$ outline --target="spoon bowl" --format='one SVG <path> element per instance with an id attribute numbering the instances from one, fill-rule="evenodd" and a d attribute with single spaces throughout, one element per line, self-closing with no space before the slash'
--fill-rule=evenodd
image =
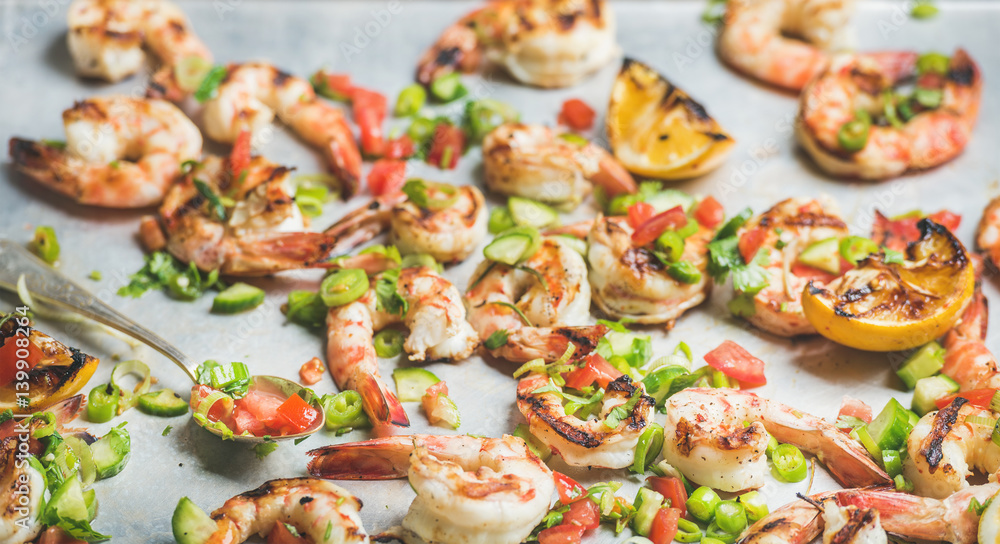
<path id="1" fill-rule="evenodd" d="M 19 244 L 6 239 L 0 239 L 0 289 L 17 292 L 19 281 L 23 280 L 28 291 L 34 299 L 57 308 L 77 313 L 121 332 L 155 349 L 181 368 L 194 383 L 198 383 L 197 364 L 189 357 L 155 333 L 143 327 L 103 302 L 83 288 L 36 257 Z M 309 429 L 299 433 L 268 438 L 243 435 L 232 435 L 233 440 L 249 443 L 260 443 L 271 440 L 301 439 L 314 433 L 325 425 L 325 413 L 317 397 L 306 388 L 292 380 L 271 376 L 252 376 L 254 382 L 287 397 L 304 391 L 303 398 L 318 411 L 319 416 Z M 224 438 L 225 433 L 219 429 L 202 425 L 207 431 Z"/>

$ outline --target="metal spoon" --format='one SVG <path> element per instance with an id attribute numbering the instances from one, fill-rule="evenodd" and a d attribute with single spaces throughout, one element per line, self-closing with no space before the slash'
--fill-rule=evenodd
<path id="1" fill-rule="evenodd" d="M 84 289 L 42 261 L 18 244 L 6 239 L 0 239 L 0 288 L 16 292 L 19 277 L 24 276 L 27 287 L 33 298 L 60 309 L 72 311 L 106 325 L 150 346 L 181 367 L 192 381 L 197 383 L 197 364 L 175 347 L 151 331 L 141 326 L 101 301 Z M 272 376 L 252 376 L 253 385 L 287 396 L 297 393 L 305 388 L 294 381 Z M 271 438 L 275 440 L 301 438 L 311 435 L 325 425 L 325 413 L 317 398 L 312 398 L 311 403 L 321 416 L 309 429 L 300 433 Z M 255 443 L 266 441 L 263 437 L 233 435 L 233 440 Z M 222 431 L 205 426 L 210 433 L 222 436 Z"/>

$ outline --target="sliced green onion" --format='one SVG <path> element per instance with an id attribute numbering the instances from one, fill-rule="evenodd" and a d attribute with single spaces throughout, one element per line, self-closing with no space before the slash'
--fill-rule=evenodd
<path id="1" fill-rule="evenodd" d="M 334 395 L 325 395 L 321 398 L 320 403 L 324 410 L 326 418 L 326 430 L 331 431 L 336 431 L 343 428 L 361 428 L 370 426 L 370 421 L 363 409 L 362 396 L 355 390 L 346 390 Z"/>
<path id="2" fill-rule="evenodd" d="M 426 102 L 427 94 L 423 86 L 419 84 L 412 84 L 403 89 L 398 96 L 394 112 L 397 117 L 406 117 L 414 115 L 419 112 Z"/>
<path id="3" fill-rule="evenodd" d="M 922 106 L 929 109 L 939 108 L 943 100 L 943 91 L 939 89 L 931 89 L 917 88 L 914 92 L 914 99 Z"/>
<path id="4" fill-rule="evenodd" d="M 73 436 L 66 436 L 64 439 L 65 444 L 71 449 L 78 461 L 78 467 L 79 475 L 82 481 L 83 487 L 88 487 L 96 481 L 97 477 L 97 468 L 94 459 L 93 453 L 89 445 L 80 438 Z"/>
<path id="5" fill-rule="evenodd" d="M 715 515 L 716 507 L 721 503 L 721 499 L 715 491 L 705 485 L 696 489 L 688 498 L 686 505 L 688 512 L 697 519 L 704 522 L 708 522 L 713 519 Z"/>
<path id="6" fill-rule="evenodd" d="M 903 475 L 899 474 L 893 478 L 894 485 L 898 491 L 906 493 L 912 493 L 914 489 L 913 483 Z"/>
<path id="7" fill-rule="evenodd" d="M 902 462 L 900 452 L 896 450 L 884 450 L 881 457 L 883 466 L 886 472 L 890 477 L 894 477 L 902 473 Z"/>
<path id="8" fill-rule="evenodd" d="M 517 110 L 510 105 L 494 99 L 483 99 L 467 102 L 465 109 L 465 114 L 463 120 L 463 125 L 472 142 L 481 142 L 486 135 L 502 124 L 519 121 L 520 116 Z"/>
<path id="9" fill-rule="evenodd" d="M 857 152 L 865 148 L 868 141 L 871 123 L 870 117 L 866 111 L 862 110 L 858 110 L 854 119 L 843 124 L 838 131 L 838 144 L 845 150 L 849 152 Z"/>
<path id="10" fill-rule="evenodd" d="M 121 398 L 121 393 L 119 388 L 112 384 L 102 384 L 92 389 L 88 396 L 87 409 L 87 417 L 91 422 L 98 423 L 104 423 L 110 421 L 118 412 L 118 405 Z"/>
<path id="11" fill-rule="evenodd" d="M 543 372 L 546 366 L 547 366 L 543 358 L 536 358 L 521 365 L 513 374 L 513 378 L 516 379 L 527 373 L 535 372 L 539 373 Z"/>
<path id="12" fill-rule="evenodd" d="M 880 459 L 881 455 L 881 451 L 876 443 L 872 438 L 868 430 L 867 425 L 863 425 L 852 430 L 850 434 L 851 437 L 859 441 L 873 459 Z"/>
<path id="13" fill-rule="evenodd" d="M 195 55 L 190 55 L 180 60 L 174 67 L 174 78 L 180 89 L 186 92 L 193 92 L 197 90 L 202 82 L 209 73 L 213 66 L 210 61 L 201 56 Z"/>
<path id="14" fill-rule="evenodd" d="M 432 210 L 441 210 L 452 206 L 458 201 L 458 192 L 457 188 L 451 185 L 442 183 L 431 182 L 415 178 L 407 181 L 402 190 L 407 196 L 409 200 L 421 208 Z M 442 193 L 448 196 L 440 198 L 430 196 L 432 192 Z M 446 164 L 449 162 L 443 159 L 441 163 Z"/>
<path id="15" fill-rule="evenodd" d="M 289 293 L 287 305 L 284 308 L 287 319 L 292 322 L 310 328 L 318 328 L 325 325 L 328 308 L 318 294 L 310 291 L 302 290 L 296 290 Z"/>
<path id="16" fill-rule="evenodd" d="M 702 540 L 702 542 L 716 540 L 721 542 L 724 544 L 731 544 L 735 543 L 740 534 L 727 532 L 721 529 L 716 520 L 713 520 L 706 530 L 706 538 Z"/>
<path id="17" fill-rule="evenodd" d="M 928 0 L 917 0 L 916 4 L 912 8 L 910 13 L 913 18 L 920 19 L 926 19 L 935 16 L 940 10 Z"/>
<path id="18" fill-rule="evenodd" d="M 507 344 L 509 334 L 508 331 L 504 329 L 500 329 L 493 332 L 484 343 L 484 346 L 489 350 L 495 350 Z"/>
<path id="19" fill-rule="evenodd" d="M 431 94 L 437 99 L 442 102 L 450 102 L 467 94 L 468 90 L 463 86 L 459 73 L 453 72 L 439 77 L 431 82 L 430 88 Z"/>
<path id="20" fill-rule="evenodd" d="M 993 396 L 990 403 L 989 407 L 991 411 L 995 413 L 1000 412 L 1000 390 L 998 390 Z"/>
<path id="21" fill-rule="evenodd" d="M 895 98 L 891 91 L 885 91 L 883 94 L 883 113 L 885 117 L 893 127 L 898 129 L 903 128 L 904 124 L 897 114 Z"/>
<path id="22" fill-rule="evenodd" d="M 215 404 L 221 402 L 224 409 L 223 419 L 229 415 L 232 411 L 234 406 L 234 402 L 233 398 L 220 391 L 213 391 L 198 403 L 195 413 L 207 422 L 208 420 L 208 415 L 212 408 Z"/>
<path id="23" fill-rule="evenodd" d="M 773 435 L 769 435 L 769 441 L 766 447 L 766 456 L 770 459 L 772 457 L 775 450 L 780 444 L 777 440 Z"/>
<path id="24" fill-rule="evenodd" d="M 655 423 L 650 423 L 640 436 L 635 450 L 634 461 L 629 470 L 636 474 L 643 474 L 649 465 L 651 465 L 662 448 L 664 440 L 664 430 L 662 426 Z"/>
<path id="25" fill-rule="evenodd" d="M 758 491 L 752 491 L 740 495 L 737 500 L 744 506 L 747 516 L 748 522 L 753 523 L 765 517 L 769 514 L 769 509 L 763 496 Z"/>
<path id="26" fill-rule="evenodd" d="M 917 60 L 916 66 L 919 74 L 932 73 L 943 75 L 947 74 L 950 64 L 950 59 L 945 55 L 935 52 L 931 52 L 920 55 Z"/>
<path id="27" fill-rule="evenodd" d="M 395 329 L 387 329 L 381 331 L 374 336 L 374 346 L 377 356 L 381 358 L 392 358 L 396 357 L 402 353 L 405 336 L 402 331 Z"/>
<path id="28" fill-rule="evenodd" d="M 496 207 L 491 210 L 488 223 L 488 230 L 490 233 L 495 235 L 510 229 L 516 226 L 508 207 L 505 206 L 501 207 Z"/>
<path id="29" fill-rule="evenodd" d="M 807 464 L 804 456 L 800 450 L 795 446 L 790 444 L 780 444 L 774 451 L 772 455 L 772 462 L 775 469 L 782 478 L 789 482 L 795 483 L 804 480 L 807 475 Z"/>
<path id="30" fill-rule="evenodd" d="M 31 244 L 31 248 L 42 260 L 51 265 L 57 261 L 60 254 L 60 245 L 53 227 L 47 226 L 40 226 L 35 229 L 34 236 Z"/>
<path id="31" fill-rule="evenodd" d="M 741 533 L 747 526 L 748 522 L 744 506 L 739 502 L 732 500 L 727 500 L 719 503 L 715 511 L 715 523 L 726 533 Z"/>
<path id="32" fill-rule="evenodd" d="M 363 269 L 343 269 L 333 272 L 322 281 L 319 293 L 324 303 L 329 307 L 343 306 L 362 297 L 369 290 L 369 283 L 367 275 Z"/>
<path id="33" fill-rule="evenodd" d="M 675 541 L 687 543 L 701 541 L 703 535 L 699 526 L 694 522 L 690 520 L 682 518 L 678 520 L 678 529 L 674 539 Z"/>
<path id="34" fill-rule="evenodd" d="M 214 389 L 217 389 L 231 395 L 235 392 L 234 389 L 241 389 L 245 386 L 249 386 L 250 376 L 251 376 L 247 367 L 243 362 L 233 362 L 214 366 L 209 370 L 210 384 Z"/>
<path id="35" fill-rule="evenodd" d="M 552 450 L 545 444 L 534 436 L 527 425 L 523 424 L 519 424 L 514 431 L 513 436 L 520 438 L 524 441 L 529 449 L 544 462 L 548 461 L 552 454 Z"/>
<path id="36" fill-rule="evenodd" d="M 999 419 L 996 425 L 995 425 L 991 435 L 991 440 L 995 445 L 1000 446 L 1000 421 Z"/>
<path id="37" fill-rule="evenodd" d="M 119 414 L 133 407 L 137 404 L 137 397 L 149 391 L 151 384 L 151 378 L 149 366 L 139 360 L 129 360 L 116 365 L 111 376 L 111 384 L 118 387 L 122 392 L 122 398 L 119 404 Z M 136 375 L 141 378 L 133 390 L 129 392 L 124 388 L 120 382 L 125 376 L 130 374 Z"/>
<path id="38" fill-rule="evenodd" d="M 532 227 L 538 229 L 559 225 L 559 215 L 557 211 L 551 207 L 538 201 L 520 197 L 513 196 L 508 199 L 508 207 L 512 220 L 516 225 Z"/>
<path id="39" fill-rule="evenodd" d="M 319 185 L 301 185 L 296 188 L 295 197 L 295 201 L 298 207 L 303 214 L 310 217 L 317 217 L 321 215 L 323 203 L 328 199 L 329 191 L 327 187 Z"/>
<path id="40" fill-rule="evenodd" d="M 580 135 L 575 133 L 569 132 L 559 133 L 558 137 L 561 139 L 580 147 L 584 147 L 590 143 L 587 139 Z"/>

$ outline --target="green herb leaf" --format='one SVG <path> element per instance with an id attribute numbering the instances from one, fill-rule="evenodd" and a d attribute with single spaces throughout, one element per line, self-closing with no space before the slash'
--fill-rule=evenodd
<path id="1" fill-rule="evenodd" d="M 201 195 L 205 197 L 209 204 L 217 219 L 224 222 L 226 219 L 226 208 L 222 203 L 220 198 L 206 182 L 198 179 L 194 179 L 193 182 L 196 188 Z"/>
<path id="2" fill-rule="evenodd" d="M 222 81 L 226 76 L 228 72 L 227 68 L 221 65 L 217 65 L 212 68 L 201 82 L 198 88 L 195 92 L 193 96 L 200 104 L 217 95 L 217 90 Z"/>
<path id="3" fill-rule="evenodd" d="M 254 446 L 254 451 L 257 458 L 261 460 L 272 453 L 278 448 L 278 444 L 275 442 L 269 440 L 258 444 Z"/>
<path id="4" fill-rule="evenodd" d="M 493 332 L 484 343 L 485 347 L 490 350 L 494 350 L 506 345 L 509 336 L 508 331 L 504 329 L 500 329 Z"/>
<path id="5" fill-rule="evenodd" d="M 377 301 L 377 310 L 396 315 L 405 315 L 408 310 L 408 304 L 406 300 L 398 291 L 398 282 L 400 273 L 400 269 L 397 268 L 384 271 L 376 281 L 374 288 L 376 293 Z"/>

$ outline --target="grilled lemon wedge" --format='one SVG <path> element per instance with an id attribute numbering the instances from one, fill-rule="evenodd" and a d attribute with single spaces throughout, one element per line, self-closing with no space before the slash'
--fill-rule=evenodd
<path id="1" fill-rule="evenodd" d="M 10 408 L 15 414 L 29 414 L 63 401 L 75 395 L 91 378 L 99 363 L 98 359 L 67 346 L 47 335 L 31 328 L 27 337 L 19 333 L 15 319 L 9 319 L 0 325 L 0 412 Z M 18 365 L 22 360 L 31 368 L 25 370 Z M 25 372 L 19 377 L 18 370 Z"/>
<path id="2" fill-rule="evenodd" d="M 811 281 L 805 288 L 802 302 L 805 316 L 820 334 L 838 343 L 866 351 L 896 351 L 918 347 L 942 335 L 954 326 L 972 297 L 975 283 L 974 270 L 965 248 L 946 228 L 925 218 L 917 224 L 922 237 L 907 247 L 904 262 L 888 264 L 884 253 L 874 254 L 859 262 L 858 266 L 823 288 L 814 286 Z"/>
<path id="3" fill-rule="evenodd" d="M 630 171 L 639 175 L 667 180 L 691 178 L 711 171 L 722 163 L 734 145 L 734 141 L 706 111 L 702 106 L 647 65 L 631 59 L 626 59 L 613 87 L 607 118 L 607 130 L 611 147 L 616 158 Z"/>

